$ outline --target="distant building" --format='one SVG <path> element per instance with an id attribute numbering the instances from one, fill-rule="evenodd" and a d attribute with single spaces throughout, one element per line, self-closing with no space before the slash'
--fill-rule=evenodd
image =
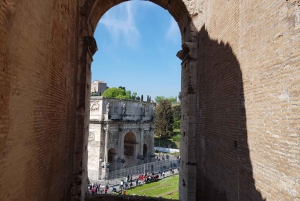
<path id="1" fill-rule="evenodd" d="M 91 91 L 92 95 L 97 96 L 102 96 L 103 92 L 108 88 L 107 85 L 107 83 L 106 82 L 95 80 L 97 81 L 92 82 L 91 87 Z"/>
<path id="2" fill-rule="evenodd" d="M 91 180 L 96 180 L 105 178 L 109 172 L 119 169 L 154 161 L 154 148 L 155 108 L 155 103 L 147 102 L 142 102 L 135 100 L 123 100 L 112 98 L 105 98 L 101 96 L 92 96 L 90 104 L 90 119 L 89 128 L 88 151 L 88 175 Z"/>

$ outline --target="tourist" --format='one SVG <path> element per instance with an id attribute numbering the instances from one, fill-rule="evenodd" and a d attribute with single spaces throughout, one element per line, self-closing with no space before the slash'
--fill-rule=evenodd
<path id="1" fill-rule="evenodd" d="M 123 190 L 123 180 L 121 180 L 120 185 L 120 189 Z"/>
<path id="2" fill-rule="evenodd" d="M 109 188 L 108 185 L 106 185 L 105 190 L 105 194 L 107 194 Z"/>

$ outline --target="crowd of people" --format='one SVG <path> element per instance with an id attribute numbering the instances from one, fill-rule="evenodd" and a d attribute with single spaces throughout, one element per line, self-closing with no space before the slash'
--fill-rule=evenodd
<path id="1" fill-rule="evenodd" d="M 107 184 L 104 189 L 104 191 L 101 187 L 100 189 L 101 185 L 97 183 L 93 183 L 95 184 L 88 184 L 88 193 L 93 194 L 103 194 L 103 190 L 105 195 L 106 194 L 107 194 L 109 187 Z"/>
<path id="2" fill-rule="evenodd" d="M 155 160 L 158 161 L 167 160 L 171 159 L 169 155 L 165 155 L 160 153 L 159 155 L 155 155 Z M 176 158 L 179 162 L 180 161 L 180 157 L 175 155 L 173 156 L 175 160 Z"/>
<path id="3" fill-rule="evenodd" d="M 166 173 L 164 172 L 166 171 L 159 171 L 158 174 L 153 173 L 155 172 L 150 173 L 148 172 L 144 174 L 139 174 L 136 179 L 132 179 L 132 175 L 128 175 L 125 179 L 120 180 L 119 190 L 117 190 L 116 186 L 112 186 L 112 192 L 115 193 L 126 195 L 126 190 L 140 185 L 144 183 L 148 183 L 149 182 L 158 180 L 160 176 L 160 178 L 164 178 Z M 109 189 L 109 186 L 107 185 L 103 188 L 104 187 L 100 188 L 101 186 L 100 184 L 96 183 L 92 184 L 88 184 L 88 192 L 91 194 L 107 194 Z M 157 161 L 164 160 L 168 160 L 170 156 L 168 155 L 160 155 L 155 157 Z M 170 173 L 170 174 L 174 174 L 174 170 L 171 165 L 169 169 Z M 173 156 L 179 161 L 180 163 L 180 157 L 178 156 Z M 179 170 L 179 168 L 176 169 Z"/>

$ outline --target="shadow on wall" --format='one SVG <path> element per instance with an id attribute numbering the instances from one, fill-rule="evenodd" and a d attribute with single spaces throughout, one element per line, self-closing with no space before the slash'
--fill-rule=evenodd
<path id="1" fill-rule="evenodd" d="M 198 50 L 198 73 L 197 77 L 198 83 L 198 118 L 201 123 L 197 129 L 197 144 L 202 146 L 197 146 L 196 150 L 197 156 L 197 200 L 253 200 L 258 201 L 263 199 L 260 193 L 256 190 L 249 150 L 247 139 L 246 114 L 244 100 L 244 95 L 242 75 L 239 63 L 229 44 L 225 44 L 211 39 L 204 26 L 198 34 L 199 47 Z"/>

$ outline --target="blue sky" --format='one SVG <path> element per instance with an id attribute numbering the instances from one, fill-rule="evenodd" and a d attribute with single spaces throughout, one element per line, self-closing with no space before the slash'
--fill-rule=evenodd
<path id="1" fill-rule="evenodd" d="M 153 100 L 157 96 L 177 96 L 180 90 L 181 70 L 180 60 L 176 57 L 176 53 L 181 49 L 181 35 L 177 23 L 169 13 L 161 7 L 150 2 L 144 1 L 131 1 L 117 5 L 106 12 L 100 20 L 94 35 L 97 43 L 98 49 L 93 58 L 92 69 L 92 81 L 97 80 L 105 81 L 109 87 L 114 87 L 123 86 L 132 92 L 137 92 L 138 95 L 151 96 Z"/>

